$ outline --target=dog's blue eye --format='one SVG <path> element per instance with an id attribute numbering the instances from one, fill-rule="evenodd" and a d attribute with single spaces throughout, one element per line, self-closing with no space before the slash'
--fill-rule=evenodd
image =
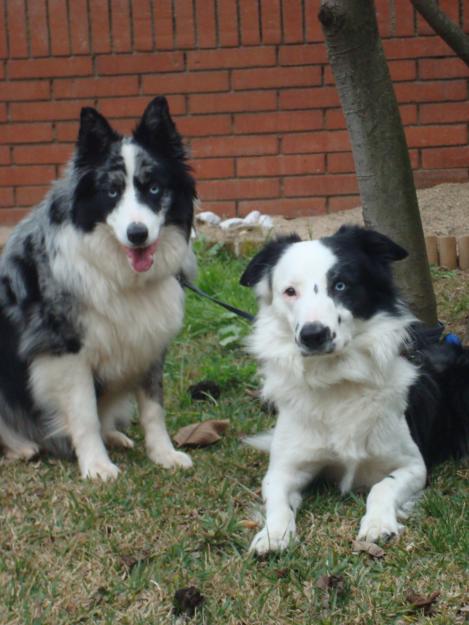
<path id="1" fill-rule="evenodd" d="M 159 188 L 157 185 L 152 185 L 149 189 L 150 194 L 156 195 L 157 194 L 158 194 L 160 189 Z"/>
<path id="2" fill-rule="evenodd" d="M 108 196 L 113 199 L 115 199 L 118 195 L 118 191 L 114 189 L 112 189 L 108 191 Z"/>
<path id="3" fill-rule="evenodd" d="M 339 281 L 334 285 L 334 289 L 337 291 L 344 291 L 346 288 L 346 284 L 343 282 Z"/>

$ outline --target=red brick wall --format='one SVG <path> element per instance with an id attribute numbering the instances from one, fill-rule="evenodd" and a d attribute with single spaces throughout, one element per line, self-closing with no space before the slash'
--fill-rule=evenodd
<path id="1" fill-rule="evenodd" d="M 189 142 L 203 206 L 230 216 L 258 208 L 265 212 L 295 215 L 335 211 L 358 204 L 358 196 L 348 138 L 317 17 L 320 0 L 16 0 L 2 0 L 0 16 L 0 222 L 15 220 L 40 199 L 72 150 L 80 107 L 92 104 L 108 116 L 120 131 L 129 131 L 152 95 L 167 94 L 179 128 Z M 414 12 L 409 0 L 376 0 L 380 28 L 405 127 L 418 186 L 469 179 L 468 124 L 469 120 L 468 69 Z M 456 0 L 439 0 L 451 17 L 469 31 L 469 3 Z"/>

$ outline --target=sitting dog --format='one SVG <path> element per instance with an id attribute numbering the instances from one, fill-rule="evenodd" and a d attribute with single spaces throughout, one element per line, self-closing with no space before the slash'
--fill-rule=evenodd
<path id="1" fill-rule="evenodd" d="M 133 442 L 116 429 L 116 416 L 126 417 L 119 412 L 129 394 L 136 394 L 148 455 L 153 461 L 165 467 L 192 465 L 189 456 L 174 449 L 166 430 L 162 402 L 162 370 L 165 351 L 182 324 L 184 296 L 177 274 L 195 272 L 195 260 L 189 243 L 196 186 L 188 168 L 182 141 L 170 116 L 166 98 L 158 97 L 149 104 L 131 137 L 123 137 L 111 128 L 105 118 L 92 108 L 82 109 L 77 147 L 65 171 L 41 203 L 15 229 L 4 250 L 0 267 L 0 330 L 2 353 L 0 364 L 0 443 L 11 458 L 29 458 L 42 450 L 64 455 L 76 454 L 83 478 L 115 479 L 119 470 L 110 460 L 104 444 L 131 447 Z"/>
<path id="2" fill-rule="evenodd" d="M 460 346 L 437 344 L 413 354 L 409 343 L 412 335 L 420 332 L 417 321 L 399 298 L 391 275 L 391 263 L 407 257 L 407 252 L 382 234 L 355 226 L 342 226 L 334 236 L 304 242 L 294 235 L 272 241 L 252 259 L 241 279 L 241 284 L 255 289 L 259 304 L 259 310 L 249 344 L 250 351 L 259 360 L 263 379 L 263 397 L 275 404 L 279 414 L 273 432 L 251 437 L 247 442 L 270 452 L 269 469 L 263 481 L 263 495 L 266 506 L 266 525 L 254 538 L 250 550 L 259 553 L 284 549 L 295 535 L 295 515 L 301 501 L 301 492 L 312 479 L 320 474 L 337 481 L 342 494 L 359 487 L 371 488 L 358 534 L 359 539 L 374 541 L 397 533 L 403 528 L 397 518 L 404 518 L 426 482 L 426 467 L 452 456 L 458 457 L 468 452 L 469 410 L 469 352 Z"/>

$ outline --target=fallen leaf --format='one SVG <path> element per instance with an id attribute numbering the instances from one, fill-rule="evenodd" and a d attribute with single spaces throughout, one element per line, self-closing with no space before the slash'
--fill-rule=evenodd
<path id="1" fill-rule="evenodd" d="M 204 597 L 196 587 L 191 586 L 186 588 L 178 589 L 175 593 L 173 600 L 173 614 L 176 616 L 185 615 L 189 617 L 193 617 L 197 608 L 204 602 Z"/>
<path id="2" fill-rule="evenodd" d="M 385 556 L 385 551 L 375 543 L 354 540 L 352 543 L 352 552 L 364 552 L 368 553 L 371 557 L 376 558 L 381 558 Z"/>
<path id="3" fill-rule="evenodd" d="M 439 591 L 435 591 L 427 596 L 421 595 L 417 593 L 411 589 L 406 593 L 405 597 L 408 603 L 413 604 L 414 608 L 420 608 L 423 610 L 424 614 L 428 615 L 431 613 L 433 604 L 434 604 L 441 593 Z"/>
<path id="4" fill-rule="evenodd" d="M 202 422 L 191 424 L 180 429 L 173 438 L 178 447 L 185 446 L 198 447 L 202 447 L 210 445 L 221 439 L 221 435 L 225 432 L 229 425 L 229 420 L 208 420 Z"/>
<path id="5" fill-rule="evenodd" d="M 316 585 L 319 589 L 327 591 L 331 589 L 335 589 L 339 593 L 343 592 L 344 586 L 344 580 L 343 576 L 337 575 L 330 575 L 324 574 L 319 577 L 316 582 Z"/>
<path id="6" fill-rule="evenodd" d="M 259 523 L 254 520 L 250 519 L 240 520 L 240 525 L 245 528 L 250 529 L 255 529 L 259 527 Z"/>

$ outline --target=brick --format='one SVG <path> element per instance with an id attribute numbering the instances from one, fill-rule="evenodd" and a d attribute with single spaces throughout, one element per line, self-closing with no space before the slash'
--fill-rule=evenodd
<path id="1" fill-rule="evenodd" d="M 245 200 L 238 202 L 238 209 L 240 216 L 244 216 L 255 209 L 265 214 L 274 215 L 281 215 L 287 218 L 293 218 L 303 216 L 310 216 L 324 214 L 326 211 L 326 202 L 324 197 L 309 197 L 307 198 L 285 198 L 261 200 Z"/>
<path id="2" fill-rule="evenodd" d="M 262 40 L 264 44 L 280 43 L 282 36 L 280 0 L 261 0 L 260 3 Z"/>
<path id="3" fill-rule="evenodd" d="M 279 47 L 279 61 L 280 65 L 293 66 L 301 65 L 324 64 L 328 63 L 327 50 L 323 42 L 322 44 L 295 45 L 283 46 Z"/>
<path id="4" fill-rule="evenodd" d="M 67 161 L 70 157 L 73 150 L 73 146 L 65 144 L 57 144 L 57 143 L 38 146 L 18 146 L 13 149 L 13 161 L 17 164 L 61 164 Z"/>
<path id="5" fill-rule="evenodd" d="M 273 154 L 277 152 L 278 145 L 277 138 L 273 136 L 263 135 L 251 135 L 247 136 L 236 136 L 218 137 L 213 139 L 207 138 L 191 140 L 191 153 L 194 158 L 238 156 Z"/>
<path id="6" fill-rule="evenodd" d="M 235 115 L 234 124 L 234 132 L 241 134 L 251 133 L 255 132 L 260 133 L 274 133 L 291 132 L 318 129 L 323 127 L 323 119 L 322 112 L 317 110 L 312 110 L 306 112 L 302 111 L 294 114 L 288 111 L 264 113 L 248 113 Z"/>
<path id="7" fill-rule="evenodd" d="M 40 143 L 52 140 L 52 125 L 48 123 L 20 124 L 9 123 L 9 124 L 2 126 L 0 134 L 0 143 L 8 144 L 27 143 Z"/>
<path id="8" fill-rule="evenodd" d="M 129 52 L 132 48 L 131 44 L 130 21 L 129 4 L 128 0 L 113 0 L 110 2 L 111 22 L 111 38 L 113 51 L 118 52 Z"/>
<path id="9" fill-rule="evenodd" d="M 179 52 L 162 52 L 155 54 L 141 54 L 101 56 L 97 58 L 96 65 L 98 75 L 133 74 L 171 72 L 183 69 L 184 65 L 183 53 Z"/>
<path id="10" fill-rule="evenodd" d="M 239 13 L 240 19 L 241 43 L 243 45 L 258 45 L 260 42 L 260 20 L 258 3 L 251 0 L 238 0 Z"/>
<path id="11" fill-rule="evenodd" d="M 305 29 L 306 41 L 310 42 L 315 41 L 324 41 L 324 38 L 321 25 L 318 16 L 320 8 L 320 0 L 305 0 Z"/>
<path id="12" fill-rule="evenodd" d="M 147 105 L 150 103 L 151 99 L 149 96 L 137 96 L 139 97 L 115 98 L 106 99 L 98 101 L 98 107 L 101 113 L 110 119 L 117 118 L 132 118 L 136 120 L 141 117 Z M 185 106 L 184 97 L 179 95 L 173 95 L 167 97 L 171 115 L 178 115 L 185 112 Z"/>
<path id="13" fill-rule="evenodd" d="M 218 8 L 218 27 L 220 46 L 237 46 L 239 42 L 238 29 L 238 21 L 237 0 L 218 0 L 217 6 Z"/>
<path id="14" fill-rule="evenodd" d="M 224 71 L 214 72 L 196 72 L 188 73 L 182 72 L 174 74 L 166 74 L 162 76 L 144 76 L 142 91 L 146 94 L 167 93 L 165 94 L 178 93 L 209 92 L 226 91 L 229 87 L 229 79 L 228 72 Z"/>
<path id="15" fill-rule="evenodd" d="M 211 48 L 216 46 L 217 40 L 216 15 L 215 0 L 195 0 L 196 29 L 198 45 L 201 48 Z"/>
<path id="16" fill-rule="evenodd" d="M 414 9 L 411 2 L 402 2 L 401 0 L 395 8 L 395 34 L 398 36 L 409 36 L 414 35 L 415 31 L 414 20 Z"/>
<path id="17" fill-rule="evenodd" d="M 7 113 L 6 104 L 2 103 L 0 103 L 0 122 L 7 121 Z"/>
<path id="18" fill-rule="evenodd" d="M 231 200 L 253 198 L 273 198 L 278 196 L 280 188 L 278 179 L 259 179 L 230 179 L 219 181 L 201 181 L 198 185 L 198 193 L 202 203 L 206 200 Z"/>
<path id="19" fill-rule="evenodd" d="M 422 124 L 432 123 L 446 123 L 462 121 L 469 121 L 469 102 L 441 102 L 437 103 L 421 104 L 419 108 L 419 119 Z"/>
<path id="20" fill-rule="evenodd" d="M 280 109 L 287 110 L 311 108 L 327 108 L 340 106 L 340 100 L 336 89 L 331 87 L 320 87 L 322 88 L 290 89 L 281 91 L 279 97 L 279 105 Z"/>
<path id="21" fill-rule="evenodd" d="M 431 126 L 409 127 L 405 128 L 406 139 L 409 147 L 443 146 L 467 144 L 467 127 L 464 125 L 460 125 L 440 126 Z"/>
<path id="22" fill-rule="evenodd" d="M 328 198 L 328 212 L 333 213 L 351 209 L 357 207 L 361 205 L 361 200 L 360 195 L 356 194 L 354 195 L 340 196 Z"/>
<path id="23" fill-rule="evenodd" d="M 454 54 L 446 43 L 439 37 L 435 37 L 407 38 L 403 39 L 399 38 L 395 38 L 383 40 L 383 45 L 386 57 L 389 59 L 398 58 L 407 58 L 407 59 L 419 57 L 451 56 Z"/>
<path id="24" fill-rule="evenodd" d="M 9 55 L 12 58 L 24 58 L 28 56 L 28 42 L 26 28 L 26 19 L 25 0 L 9 0 L 5 3 L 2 3 L 2 11 L 6 5 L 8 43 Z"/>
<path id="25" fill-rule="evenodd" d="M 13 225 L 17 223 L 27 215 L 29 211 L 25 209 L 5 208 L 0 211 L 0 223 L 3 225 Z"/>
<path id="26" fill-rule="evenodd" d="M 283 155 L 252 157 L 242 157 L 237 159 L 237 175 L 241 177 L 264 176 L 285 176 L 298 175 L 310 173 L 322 173 L 325 169 L 324 162 L 325 160 L 324 155 L 318 155 Z"/>
<path id="27" fill-rule="evenodd" d="M 176 44 L 178 49 L 191 48 L 195 46 L 195 35 L 193 7 L 192 0 L 174 0 L 176 31 Z"/>
<path id="28" fill-rule="evenodd" d="M 469 69 L 465 63 L 459 58 L 446 58 L 442 59 L 422 59 L 418 61 L 419 69 L 419 79 L 436 79 L 440 78 L 445 79 L 463 77 L 469 76 Z"/>
<path id="29" fill-rule="evenodd" d="M 89 0 L 89 13 L 91 20 L 91 32 L 92 48 L 95 53 L 105 53 L 111 51 L 111 33 L 108 7 L 108 3 L 101 0 Z"/>
<path id="30" fill-rule="evenodd" d="M 389 0 L 378 0 L 375 2 L 376 12 L 376 16 L 378 25 L 379 33 L 381 37 L 389 37 L 392 33 L 392 19 L 390 9 L 390 5 Z"/>
<path id="31" fill-rule="evenodd" d="M 423 168 L 428 169 L 460 168 L 469 167 L 469 146 L 458 146 L 460 147 L 448 148 L 426 149 L 422 150 L 422 164 Z"/>
<path id="32" fill-rule="evenodd" d="M 216 213 L 224 218 L 233 217 L 237 214 L 235 201 L 205 201 L 205 199 L 201 205 L 201 211 L 211 211 Z"/>
<path id="33" fill-rule="evenodd" d="M 6 16 L 4 11 L 0 10 L 0 59 L 7 57 L 7 31 L 5 21 Z"/>
<path id="34" fill-rule="evenodd" d="M 54 81 L 54 93 L 56 98 L 65 99 L 70 99 L 83 98 L 132 95 L 138 93 L 139 87 L 137 76 L 120 76 L 111 78 L 88 78 L 66 79 L 58 79 Z"/>
<path id="35" fill-rule="evenodd" d="M 468 181 L 469 177 L 467 168 L 462 169 L 453 169 L 431 170 L 420 170 L 414 172 L 414 180 L 417 188 L 424 188 L 434 186 L 438 184 L 453 182 L 454 183 L 459 183 Z"/>
<path id="36" fill-rule="evenodd" d="M 90 52 L 89 29 L 89 17 L 87 7 L 87 0 L 72 0 L 74 1 L 69 3 L 70 18 L 70 22 L 73 26 L 70 30 L 70 44 L 72 54 L 86 54 Z"/>
<path id="37" fill-rule="evenodd" d="M 49 30 L 51 54 L 57 56 L 70 55 L 69 26 L 69 22 L 67 12 L 67 5 L 66 0 L 48 0 L 48 12 Z"/>
<path id="38" fill-rule="evenodd" d="M 417 73 L 416 61 L 412 60 L 392 60 L 388 62 L 389 71 L 392 81 L 407 81 L 416 79 Z"/>
<path id="39" fill-rule="evenodd" d="M 303 41 L 303 17 L 302 4 L 301 0 L 282 0 L 283 28 L 283 41 L 286 43 L 294 43 Z"/>
<path id="40" fill-rule="evenodd" d="M 157 49 L 172 49 L 174 46 L 174 32 L 173 17 L 172 0 L 154 0 L 153 4 L 155 37 L 155 41 Z"/>
<path id="41" fill-rule="evenodd" d="M 189 110 L 193 113 L 230 112 L 255 111 L 268 111 L 275 110 L 277 105 L 277 96 L 275 91 L 260 91 L 256 92 L 248 91 L 249 92 L 206 94 L 197 94 L 189 96 Z"/>
<path id="42" fill-rule="evenodd" d="M 467 86 L 465 80 L 452 80 L 450 81 L 437 81 L 433 82 L 429 81 L 404 83 L 398 83 L 394 85 L 396 96 L 399 102 L 423 102 L 440 101 L 465 100 L 467 95 Z"/>
<path id="43" fill-rule="evenodd" d="M 230 158 L 216 158 L 212 159 L 202 159 L 198 160 L 193 163 L 194 172 L 196 180 L 230 178 L 234 176 L 235 169 L 234 166 L 234 160 Z"/>
<path id="44" fill-rule="evenodd" d="M 49 39 L 47 15 L 46 0 L 34 0 L 34 2 L 28 2 L 28 13 L 29 31 L 31 51 L 31 55 L 35 58 L 49 55 Z"/>
<path id="45" fill-rule="evenodd" d="M 16 189 L 16 204 L 19 206 L 24 206 L 31 207 L 35 205 L 41 201 L 49 189 L 49 186 L 31 186 L 25 187 L 21 186 Z"/>
<path id="46" fill-rule="evenodd" d="M 153 36 L 152 27 L 153 19 L 150 0 L 139 0 L 138 4 L 132 12 L 132 21 L 134 45 L 133 48 L 136 51 L 149 51 L 153 49 Z"/>
<path id="47" fill-rule="evenodd" d="M 12 60 L 7 63 L 10 79 L 49 77 L 84 76 L 92 74 L 92 62 L 91 58 L 77 57 L 67 58 L 67 60 L 56 58 L 17 60 Z"/>
<path id="48" fill-rule="evenodd" d="M 202 50 L 189 51 L 187 54 L 187 66 L 189 70 L 208 69 L 234 68 L 272 66 L 276 64 L 276 57 L 275 48 L 270 46 L 255 48 L 245 48 Z"/>
<path id="49" fill-rule="evenodd" d="M 12 206 L 14 203 L 13 192 L 13 188 L 0 188 L 0 207 Z M 0 221 L 2 221 L 3 209 L 0 213 Z"/>
<path id="50" fill-rule="evenodd" d="M 0 164 L 5 165 L 10 163 L 10 151 L 8 146 L 0 146 Z"/>
<path id="51" fill-rule="evenodd" d="M 176 120 L 179 132 L 185 137 L 199 137 L 204 136 L 227 135 L 231 133 L 232 130 L 231 115 L 205 115 L 203 116 L 198 116 L 188 117 Z"/>
<path id="52" fill-rule="evenodd" d="M 350 143 L 347 131 L 339 131 L 334 132 L 326 131 L 322 131 L 310 133 L 301 133 L 289 135 L 283 138 L 282 143 L 282 153 L 310 153 L 341 152 L 350 150 Z"/>
<path id="53" fill-rule="evenodd" d="M 460 17 L 459 12 L 459 8 L 458 3 L 453 0 L 439 0 L 438 4 L 441 10 L 445 13 L 448 18 L 457 24 L 462 26 Z"/>
<path id="54" fill-rule="evenodd" d="M 233 88 L 237 90 L 244 89 L 275 88 L 316 85 L 321 84 L 321 71 L 319 67 L 307 66 L 309 67 L 292 67 L 287 71 L 283 68 L 279 67 L 258 69 L 245 69 L 233 70 L 232 77 Z"/>
<path id="55" fill-rule="evenodd" d="M 42 120 L 46 121 L 65 120 L 69 120 L 78 119 L 82 107 L 93 104 L 85 100 L 80 102 L 75 101 L 73 102 L 51 101 L 45 102 L 12 103 L 10 106 L 10 116 L 13 121 L 29 121 Z"/>
<path id="56" fill-rule="evenodd" d="M 32 166 L 16 167 L 0 167 L 0 186 L 23 186 L 26 182 L 31 185 L 47 183 L 55 177 L 55 169 L 53 166 L 37 165 L 30 165 Z"/>
<path id="57" fill-rule="evenodd" d="M 339 153 L 327 154 L 327 171 L 330 173 L 353 173 L 355 170 L 353 156 L 351 152 L 345 152 L 343 153 Z"/>
<path id="58" fill-rule="evenodd" d="M 1 100 L 8 101 L 16 102 L 32 100 L 40 100 L 49 99 L 50 95 L 49 81 L 24 81 L 6 82 L 1 87 Z"/>
<path id="59" fill-rule="evenodd" d="M 358 188 L 356 177 L 354 175 L 338 174 L 334 176 L 326 175 L 315 175 L 300 177 L 288 178 L 284 180 L 284 192 L 286 196 L 300 196 L 317 195 L 321 196 L 326 195 L 349 195 L 357 192 Z"/>

